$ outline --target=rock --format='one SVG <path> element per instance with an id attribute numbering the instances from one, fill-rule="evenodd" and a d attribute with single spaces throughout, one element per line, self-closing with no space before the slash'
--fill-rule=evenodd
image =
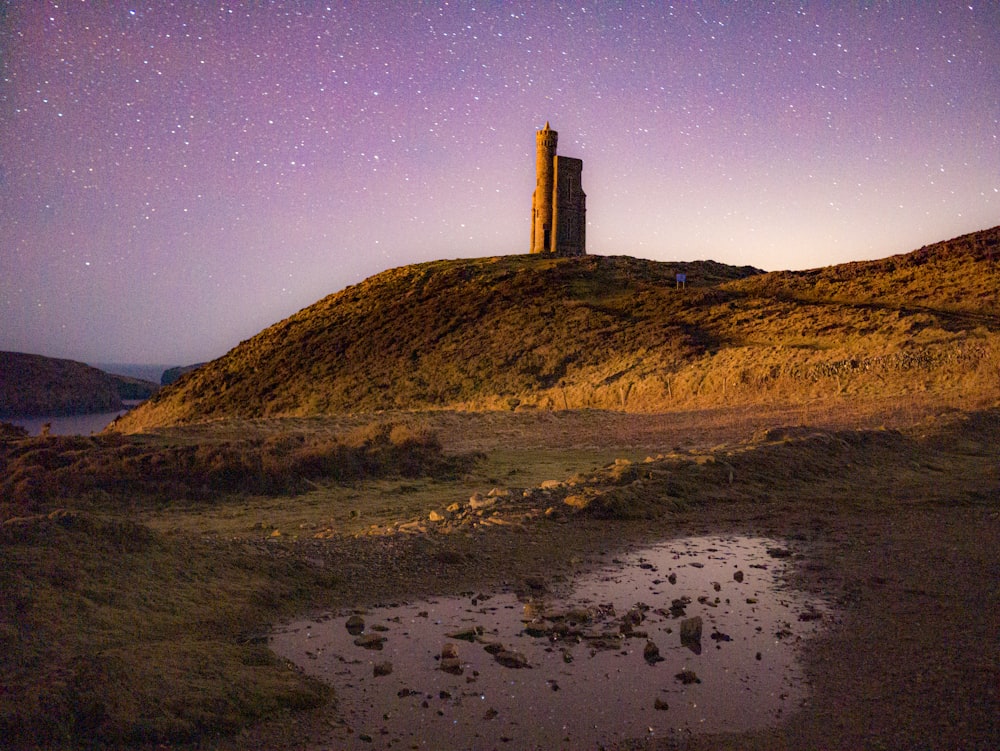
<path id="1" fill-rule="evenodd" d="M 440 522 L 445 520 L 445 517 L 437 511 L 431 510 L 428 516 L 429 521 L 434 522 Z"/>
<path id="2" fill-rule="evenodd" d="M 661 698 L 657 697 L 654 702 L 654 710 L 665 711 L 669 709 L 669 706 L 667 702 Z"/>
<path id="3" fill-rule="evenodd" d="M 349 617 L 346 622 L 346 628 L 349 633 L 356 636 L 361 634 L 364 630 L 365 626 L 365 620 L 359 615 L 356 614 Z"/>
<path id="4" fill-rule="evenodd" d="M 489 491 L 488 496 L 489 497 L 497 498 L 502 497 L 511 497 L 511 491 L 503 488 L 495 487 Z"/>
<path id="5" fill-rule="evenodd" d="M 672 600 L 670 610 L 670 614 L 675 618 L 683 616 L 687 613 L 685 610 L 687 605 L 690 604 L 690 598 L 685 596 L 683 597 Z"/>
<path id="6" fill-rule="evenodd" d="M 717 642 L 729 642 L 733 639 L 729 635 L 718 631 L 714 631 L 710 636 L 711 639 Z"/>
<path id="7" fill-rule="evenodd" d="M 544 490 L 550 490 L 557 489 L 563 486 L 563 482 L 556 480 L 545 480 L 538 486 Z"/>
<path id="8" fill-rule="evenodd" d="M 544 621 L 538 620 L 533 620 L 525 623 L 523 629 L 523 633 L 531 637 L 537 638 L 547 636 L 550 632 L 550 628 Z"/>
<path id="9" fill-rule="evenodd" d="M 461 675 L 464 670 L 461 660 L 455 656 L 451 658 L 445 658 L 440 661 L 439 669 L 444 672 L 456 675 Z"/>
<path id="10" fill-rule="evenodd" d="M 454 513 L 458 512 L 461 508 L 460 504 L 454 503 L 450 505 L 445 509 L 450 513 Z"/>
<path id="11" fill-rule="evenodd" d="M 381 650 L 386 639 L 385 637 L 378 634 L 364 634 L 354 640 L 355 645 L 368 649 L 377 650 Z"/>
<path id="12" fill-rule="evenodd" d="M 487 508 L 495 504 L 496 502 L 496 497 L 485 497 L 478 493 L 474 493 L 469 500 L 469 505 L 471 509 L 476 510 Z"/>
<path id="13" fill-rule="evenodd" d="M 733 575 L 734 580 L 739 583 L 743 582 L 744 578 L 744 574 L 741 570 L 737 570 Z"/>
<path id="14" fill-rule="evenodd" d="M 701 681 L 693 670 L 685 669 L 675 675 L 675 678 L 683 684 L 688 685 L 694 683 L 701 683 Z"/>
<path id="15" fill-rule="evenodd" d="M 484 644 L 484 650 L 491 655 L 495 655 L 506 650 L 503 644 L 499 642 L 488 642 Z"/>
<path id="16" fill-rule="evenodd" d="M 446 634 L 446 637 L 450 639 L 455 639 L 472 642 L 476 641 L 477 638 L 483 634 L 483 627 L 479 625 Z"/>
<path id="17" fill-rule="evenodd" d="M 676 584 L 677 580 L 677 576 L 676 573 L 672 572 L 667 577 L 670 584 Z"/>
<path id="18" fill-rule="evenodd" d="M 573 494 L 565 497 L 563 501 L 564 504 L 573 508 L 581 509 L 587 506 L 590 500 L 586 496 L 578 494 Z"/>
<path id="19" fill-rule="evenodd" d="M 509 668 L 517 669 L 529 667 L 528 659 L 522 654 L 511 650 L 504 650 L 494 655 L 495 660 L 502 665 Z"/>
<path id="20" fill-rule="evenodd" d="M 701 616 L 696 616 L 691 618 L 686 619 L 681 622 L 680 633 L 681 644 L 690 648 L 696 646 L 700 647 L 703 624 Z"/>
<path id="21" fill-rule="evenodd" d="M 453 659 L 458 657 L 457 645 L 451 643 L 445 643 L 442 647 L 440 656 L 442 660 L 447 659 Z"/>
<path id="22" fill-rule="evenodd" d="M 721 589 L 721 584 L 718 582 L 713 582 L 712 584 L 714 591 L 719 592 Z"/>
<path id="23" fill-rule="evenodd" d="M 772 557 L 778 559 L 788 558 L 792 556 L 792 551 L 788 549 L 784 548 L 767 548 L 767 554 Z"/>
<path id="24" fill-rule="evenodd" d="M 646 642 L 644 649 L 643 655 L 646 662 L 652 665 L 665 659 L 660 655 L 660 651 L 658 647 L 652 640 Z"/>
<path id="25" fill-rule="evenodd" d="M 385 661 L 386 662 L 375 663 L 373 670 L 374 673 L 374 677 L 378 677 L 390 675 L 392 672 L 393 667 L 391 662 Z"/>

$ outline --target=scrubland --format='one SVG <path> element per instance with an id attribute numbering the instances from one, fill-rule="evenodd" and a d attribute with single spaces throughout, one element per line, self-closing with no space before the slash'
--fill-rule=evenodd
<path id="1" fill-rule="evenodd" d="M 394 271 L 327 299 L 184 378 L 103 436 L 31 438 L 0 430 L 0 736 L 11 747 L 321 748 L 337 713 L 337 694 L 276 658 L 266 647 L 269 628 L 298 614 L 575 576 L 603 553 L 686 534 L 749 533 L 781 539 L 795 554 L 790 584 L 823 596 L 838 615 L 803 653 L 811 700 L 777 727 L 743 736 L 621 739 L 620 749 L 998 748 L 1000 575 L 1000 385 L 997 229 L 895 258 L 810 272 L 761 275 L 706 263 L 699 267 L 705 283 L 682 292 L 672 286 L 674 268 L 628 259 L 447 261 Z"/>

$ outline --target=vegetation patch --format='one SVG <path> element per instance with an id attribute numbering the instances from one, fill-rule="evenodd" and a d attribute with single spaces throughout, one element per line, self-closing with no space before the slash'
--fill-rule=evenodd
<path id="1" fill-rule="evenodd" d="M 59 499 L 90 499 L 105 507 L 108 502 L 133 508 L 176 500 L 208 500 L 234 494 L 295 494 L 314 487 L 317 481 L 347 482 L 387 476 L 448 476 L 462 470 L 473 457 L 446 457 L 435 434 L 388 423 L 361 427 L 343 437 L 290 432 L 263 437 L 213 442 L 168 444 L 132 439 L 114 433 L 90 437 L 70 436 L 0 441 L 0 511 L 6 516 L 37 513 Z"/>

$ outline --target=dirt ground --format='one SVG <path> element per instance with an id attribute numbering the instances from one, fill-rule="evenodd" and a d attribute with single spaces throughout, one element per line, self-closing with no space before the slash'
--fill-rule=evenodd
<path id="1" fill-rule="evenodd" d="M 793 584 L 827 599 L 839 612 L 820 637 L 809 641 L 802 656 L 811 689 L 807 704 L 777 727 L 747 735 L 682 737 L 670 740 L 620 739 L 619 749 L 998 749 L 1000 740 L 1000 410 L 977 413 L 846 411 L 833 409 L 801 414 L 722 413 L 649 416 L 595 414 L 439 415 L 432 420 L 450 450 L 504 451 L 565 450 L 564 464 L 572 464 L 573 452 L 603 449 L 609 454 L 651 455 L 649 479 L 624 483 L 608 469 L 554 494 L 496 506 L 497 524 L 461 514 L 437 528 L 423 523 L 403 530 L 388 524 L 376 534 L 300 540 L 272 548 L 275 555 L 295 555 L 341 572 L 344 584 L 330 595 L 330 608 L 372 605 L 398 598 L 448 594 L 517 582 L 528 577 L 563 578 L 585 571 L 599 554 L 686 535 L 744 533 L 782 539 L 794 553 Z M 689 502 L 648 518 L 598 518 L 586 513 L 543 513 L 583 487 L 598 495 L 609 490 L 626 505 L 663 491 L 660 475 L 681 483 Z M 336 719 L 336 705 L 257 728 L 239 739 L 217 742 L 219 748 L 325 749 L 324 733 Z M 535 483 L 541 475 L 524 465 L 515 477 Z M 807 421 L 810 429 L 773 430 Z M 696 484 L 682 485 L 689 474 Z"/>

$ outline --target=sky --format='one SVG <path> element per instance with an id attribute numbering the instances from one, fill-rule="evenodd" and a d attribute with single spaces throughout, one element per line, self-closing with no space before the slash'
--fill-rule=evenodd
<path id="1" fill-rule="evenodd" d="M 696 2 L 409 2 L 0 0 L 0 348 L 92 362 L 189 364 L 220 356 L 255 333 L 329 294 L 388 268 L 429 260 L 527 253 L 536 131 L 548 121 L 559 134 L 559 153 L 583 159 L 588 253 L 678 261 L 705 259 L 772 270 L 810 268 L 892 255 L 1000 223 L 1000 3 L 992 1 Z"/>

